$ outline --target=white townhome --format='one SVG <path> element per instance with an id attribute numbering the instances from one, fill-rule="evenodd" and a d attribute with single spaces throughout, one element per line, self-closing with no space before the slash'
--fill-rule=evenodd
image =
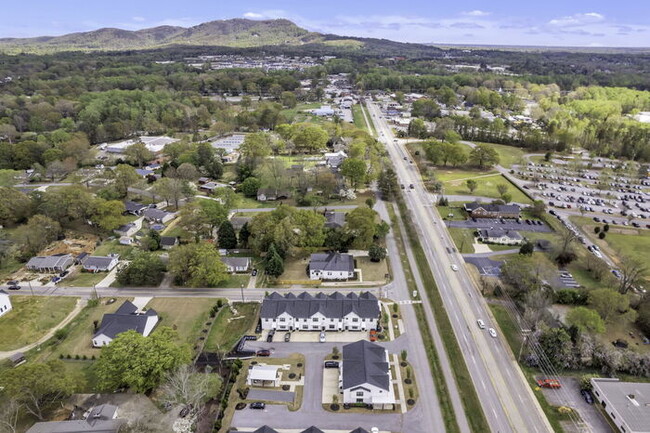
<path id="1" fill-rule="evenodd" d="M 275 292 L 264 299 L 261 310 L 262 329 L 268 330 L 311 331 L 366 331 L 372 329 L 376 329 L 380 314 L 379 300 L 368 291 L 360 294 L 350 293 L 346 295 L 336 292 L 330 295 L 319 293 L 314 296 L 306 292 L 296 295 L 290 293 L 284 296 Z"/>
<path id="2" fill-rule="evenodd" d="M 339 384 L 343 397 L 342 402 L 348 404 L 363 404 L 370 405 L 375 409 L 392 409 L 395 402 L 395 398 L 389 361 L 388 353 L 382 346 L 365 340 L 359 341 L 343 346 L 342 359 L 339 378 Z"/>

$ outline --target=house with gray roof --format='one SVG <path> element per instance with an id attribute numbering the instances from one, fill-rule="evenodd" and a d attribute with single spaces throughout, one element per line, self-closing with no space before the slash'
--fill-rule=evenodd
<path id="1" fill-rule="evenodd" d="M 478 240 L 482 242 L 487 243 L 506 245 L 519 245 L 523 242 L 523 238 L 517 231 L 511 230 L 507 230 L 500 228 L 491 228 L 487 229 L 478 229 Z"/>
<path id="2" fill-rule="evenodd" d="M 129 301 L 125 301 L 118 309 L 115 313 L 105 314 L 98 329 L 92 338 L 92 343 L 93 347 L 100 347 L 108 345 L 118 334 L 131 330 L 135 331 L 146 337 L 150 334 L 160 319 L 156 311 L 152 309 L 145 311 L 140 311 L 134 304 Z"/>
<path id="3" fill-rule="evenodd" d="M 113 232 L 122 237 L 131 237 L 137 233 L 140 230 L 141 226 L 133 222 L 123 225 L 116 229 L 115 228 Z"/>
<path id="4" fill-rule="evenodd" d="M 251 265 L 251 257 L 222 257 L 221 260 L 226 266 L 227 271 L 230 273 L 238 273 L 249 272 Z"/>
<path id="5" fill-rule="evenodd" d="M 62 272 L 74 264 L 74 257 L 70 254 L 56 254 L 56 255 L 32 257 L 26 264 L 26 268 L 33 271 L 45 273 Z"/>
<path id="6" fill-rule="evenodd" d="M 160 244 L 162 249 L 167 250 L 171 249 L 175 246 L 179 244 L 179 240 L 178 237 L 162 236 L 160 239 Z"/>
<path id="7" fill-rule="evenodd" d="M 118 407 L 111 405 L 106 404 L 94 407 L 89 410 L 85 419 L 47 422 L 38 422 L 27 431 L 27 433 L 117 433 L 126 420 L 117 418 Z"/>
<path id="8" fill-rule="evenodd" d="M 144 210 L 148 209 L 149 206 L 139 203 L 132 201 L 126 200 L 128 201 L 124 201 L 125 211 L 128 214 L 140 216 Z"/>
<path id="9" fill-rule="evenodd" d="M 142 212 L 142 214 L 146 220 L 150 222 L 157 223 L 165 224 L 170 221 L 176 217 L 176 213 L 163 211 L 163 210 L 155 208 L 148 208 Z"/>
<path id="10" fill-rule="evenodd" d="M 326 228 L 334 228 L 334 229 L 343 227 L 345 224 L 345 216 L 346 216 L 345 212 L 337 212 L 329 210 L 325 210 L 324 215 L 326 220 L 325 225 Z"/>
<path id="11" fill-rule="evenodd" d="M 342 294 L 338 292 L 330 294 L 319 293 L 315 295 L 304 292 L 298 295 L 291 293 L 284 295 L 275 292 L 263 299 L 260 315 L 263 330 L 320 331 L 365 331 L 376 328 L 380 317 L 380 309 L 379 302 L 376 296 L 369 292 Z"/>
<path id="12" fill-rule="evenodd" d="M 328 253 L 316 253 L 311 255 L 309 265 L 309 276 L 311 280 L 346 280 L 354 277 L 354 260 L 352 255 L 334 252 Z"/>
<path id="13" fill-rule="evenodd" d="M 119 261 L 119 254 L 110 254 L 107 256 L 88 256 L 83 259 L 82 263 L 82 267 L 85 271 L 92 272 L 106 272 L 110 271 L 116 267 Z"/>
<path id="14" fill-rule="evenodd" d="M 512 204 L 508 205 L 494 204 L 485 204 L 477 202 L 473 202 L 471 203 L 466 203 L 464 206 L 465 211 L 473 218 L 513 218 L 515 219 L 520 217 L 520 206 Z"/>
<path id="15" fill-rule="evenodd" d="M 364 340 L 359 341 L 343 346 L 342 355 L 342 361 L 339 374 L 339 384 L 343 394 L 343 403 L 351 404 L 362 403 L 370 405 L 375 409 L 392 409 L 395 402 L 395 397 L 392 382 L 388 353 L 381 345 Z"/>
<path id="16" fill-rule="evenodd" d="M 650 383 L 632 382 L 623 382 L 618 379 L 612 378 L 591 378 L 592 392 L 597 401 L 601 404 L 603 410 L 610 417 L 610 421 L 617 427 L 620 432 L 631 433 L 650 433 Z"/>

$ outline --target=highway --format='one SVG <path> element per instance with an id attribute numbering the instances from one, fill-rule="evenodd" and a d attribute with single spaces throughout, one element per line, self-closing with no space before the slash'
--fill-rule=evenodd
<path id="1" fill-rule="evenodd" d="M 426 257 L 441 294 L 457 339 L 459 343 L 492 432 L 552 432 L 551 427 L 502 336 L 491 338 L 487 331 L 477 328 L 476 319 L 483 319 L 489 327 L 499 328 L 494 322 L 485 301 L 465 268 L 464 261 L 459 253 L 448 254 L 446 247 L 453 247 L 453 242 L 428 193 L 423 186 L 416 165 L 412 163 L 402 141 L 396 141 L 392 131 L 382 116 L 380 109 L 370 101 L 367 106 L 381 141 L 385 144 L 395 167 L 399 182 L 405 185 L 404 195 L 408 207 L 412 213 L 411 218 L 418 231 Z M 458 267 L 457 273 L 451 269 L 453 263 Z M 415 189 L 409 188 L 412 183 Z"/>

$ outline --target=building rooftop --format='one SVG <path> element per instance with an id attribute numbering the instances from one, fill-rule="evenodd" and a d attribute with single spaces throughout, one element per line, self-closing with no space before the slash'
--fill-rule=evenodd
<path id="1" fill-rule="evenodd" d="M 118 309 L 115 313 L 109 314 L 105 314 L 99 327 L 93 338 L 102 334 L 112 339 L 121 333 L 130 330 L 134 330 L 143 335 L 148 317 L 157 315 L 156 310 L 150 309 L 143 313 L 138 313 L 138 309 L 134 304 L 129 301 L 125 301 Z"/>
<path id="2" fill-rule="evenodd" d="M 381 389 L 390 390 L 389 366 L 387 358 L 386 350 L 377 344 L 364 340 L 359 341 L 343 346 L 342 385 L 343 389 L 347 389 L 368 383 Z"/>
<path id="3" fill-rule="evenodd" d="M 650 431 L 650 383 L 628 382 L 622 382 L 617 379 L 611 379 L 595 378 L 590 380 L 594 387 L 594 391 L 600 391 L 603 396 L 628 426 L 634 431 Z"/>
<path id="4" fill-rule="evenodd" d="M 354 272 L 354 260 L 352 255 L 348 254 L 343 254 L 335 252 L 329 253 L 318 253 L 312 254 L 310 258 L 309 269 L 319 271 L 339 271 Z"/>
<path id="5" fill-rule="evenodd" d="M 378 318 L 380 313 L 378 300 L 371 292 L 365 292 L 360 294 L 352 293 L 345 295 L 338 292 L 330 294 L 319 293 L 314 296 L 306 292 L 296 295 L 291 293 L 284 295 L 274 292 L 263 300 L 260 317 L 265 318 L 275 318 L 285 312 L 289 313 L 292 317 L 303 318 L 308 318 L 319 312 L 326 317 L 335 318 L 342 318 L 353 312 L 361 318 Z"/>

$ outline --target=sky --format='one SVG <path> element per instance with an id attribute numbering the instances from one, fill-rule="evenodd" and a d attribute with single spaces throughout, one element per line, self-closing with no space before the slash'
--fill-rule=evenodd
<path id="1" fill-rule="evenodd" d="M 233 18 L 265 19 L 286 18 L 309 30 L 346 36 L 375 37 L 405 42 L 469 44 L 617 47 L 650 47 L 650 0 L 550 0 L 538 1 L 516 0 L 469 1 L 411 0 L 323 0 L 319 1 L 245 0 L 236 1 L 212 0 L 113 0 L 109 1 L 51 0 L 3 1 L 0 37 L 52 36 L 109 27 L 133 30 L 161 25 L 175 25 L 187 27 L 208 21 Z"/>

